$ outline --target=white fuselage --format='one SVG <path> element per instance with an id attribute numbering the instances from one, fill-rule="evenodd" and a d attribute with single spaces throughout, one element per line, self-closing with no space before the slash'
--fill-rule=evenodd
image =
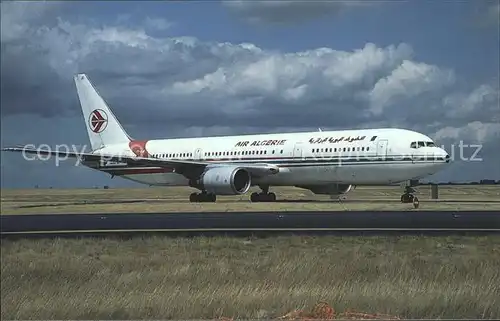
<path id="1" fill-rule="evenodd" d="M 444 167 L 449 161 L 449 156 L 443 149 L 436 146 L 428 136 L 410 130 L 385 128 L 381 129 L 350 130 L 315 132 L 271 134 L 152 140 L 139 142 L 142 147 L 142 155 L 161 159 L 206 161 L 221 164 L 272 164 L 279 167 L 279 173 L 253 179 L 252 185 L 264 184 L 274 186 L 321 185 L 333 183 L 359 185 L 390 184 L 424 177 L 435 173 Z M 167 186 L 179 186 L 188 185 L 188 180 L 184 176 L 164 167 L 133 167 L 122 164 L 111 163 L 104 166 L 93 167 L 99 170 L 145 184 Z M 132 151 L 130 144 L 119 144 L 108 146 L 94 153 L 117 154 L 129 156 L 138 155 Z"/>

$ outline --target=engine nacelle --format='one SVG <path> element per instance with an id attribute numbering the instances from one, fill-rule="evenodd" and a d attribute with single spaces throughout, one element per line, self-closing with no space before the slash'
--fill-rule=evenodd
<path id="1" fill-rule="evenodd" d="M 312 192 L 315 194 L 330 195 L 339 195 L 347 193 L 353 188 L 353 185 L 345 184 L 327 184 L 325 185 L 303 186 L 296 186 L 298 187 L 310 190 Z"/>
<path id="2" fill-rule="evenodd" d="M 210 168 L 203 173 L 199 179 L 194 182 L 190 182 L 190 186 L 218 195 L 238 195 L 246 193 L 251 186 L 251 176 L 249 172 L 243 168 L 227 166 Z"/>

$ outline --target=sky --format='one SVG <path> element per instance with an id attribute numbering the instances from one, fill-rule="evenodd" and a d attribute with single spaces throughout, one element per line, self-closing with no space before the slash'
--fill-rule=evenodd
<path id="1" fill-rule="evenodd" d="M 385 127 L 407 128 L 427 134 L 456 158 L 451 167 L 427 179 L 433 181 L 476 181 L 482 179 L 500 179 L 499 1 L 287 1 L 123 1 L 58 1 L 1 2 L 1 147 L 27 144 L 55 146 L 61 144 L 84 146 L 89 144 L 72 76 L 80 71 L 87 74 L 130 135 L 138 139 L 166 138 L 295 131 Z M 21 154 L 1 152 L 1 187 L 47 187 L 138 186 L 131 182 L 67 162 L 24 160 Z"/>

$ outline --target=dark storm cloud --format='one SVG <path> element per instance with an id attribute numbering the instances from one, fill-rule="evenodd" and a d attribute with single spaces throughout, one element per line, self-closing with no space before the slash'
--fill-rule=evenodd
<path id="1" fill-rule="evenodd" d="M 1 65 L 1 83 L 0 81 L 2 114 L 4 115 L 27 114 L 37 114 L 46 117 L 50 117 L 71 114 L 78 110 L 74 108 L 66 108 L 72 104 L 75 108 L 77 100 L 74 94 L 71 94 L 72 88 L 69 82 L 63 80 L 48 66 L 44 63 L 43 59 L 32 52 L 26 50 L 18 53 L 13 53 L 2 50 Z"/>
<path id="2" fill-rule="evenodd" d="M 142 26 L 117 24 L 105 26 L 72 22 L 69 15 L 53 16 L 52 11 L 28 6 L 32 19 L 25 19 L 15 10 L 2 10 L 2 16 L 11 21 L 10 27 L 2 31 L 2 118 L 22 113 L 49 117 L 80 114 L 72 77 L 77 72 L 86 72 L 124 125 L 139 128 L 147 126 L 192 127 L 231 127 L 236 132 L 245 127 L 259 128 L 264 131 L 278 127 L 300 128 L 329 127 L 359 127 L 371 123 L 411 124 L 415 129 L 430 128 L 438 132 L 442 123 L 453 124 L 454 128 L 460 129 L 474 120 L 487 124 L 493 120 L 497 100 L 498 88 L 485 85 L 463 91 L 457 88 L 453 72 L 436 66 L 414 61 L 412 48 L 405 44 L 383 47 L 370 44 L 351 52 L 323 48 L 296 53 L 282 53 L 263 50 L 251 44 L 203 42 L 191 37 L 172 38 L 149 35 Z"/>

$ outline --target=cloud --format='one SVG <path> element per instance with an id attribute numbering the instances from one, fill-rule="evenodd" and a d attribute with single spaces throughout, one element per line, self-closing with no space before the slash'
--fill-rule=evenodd
<path id="1" fill-rule="evenodd" d="M 484 22 L 487 25 L 493 26 L 498 28 L 500 24 L 500 2 L 496 0 L 496 3 L 494 2 L 489 5 L 485 13 Z"/>
<path id="2" fill-rule="evenodd" d="M 399 97 L 412 98 L 426 93 L 435 91 L 452 84 L 455 82 L 455 77 L 453 72 L 448 70 L 443 70 L 435 66 L 428 65 L 424 63 L 418 63 L 407 60 L 405 60 L 388 76 L 378 80 L 369 94 L 372 105 L 372 111 L 376 114 L 381 114 L 385 108 L 393 104 Z"/>
<path id="3" fill-rule="evenodd" d="M 365 6 L 374 4 L 374 2 L 364 1 L 288 1 L 284 0 L 274 1 L 257 1 L 234 0 L 230 1 L 223 1 L 223 4 L 234 13 L 251 23 L 264 23 L 285 24 L 300 23 L 320 17 L 331 15 L 335 15 L 349 8 Z"/>
<path id="4" fill-rule="evenodd" d="M 448 139 L 454 141 L 458 141 L 465 137 L 469 138 L 467 143 L 482 143 L 486 141 L 500 141 L 500 123 L 492 123 L 494 122 L 485 123 L 478 121 L 473 121 L 461 127 L 453 127 L 447 126 L 439 130 L 433 135 L 436 139 L 441 140 Z"/>
<path id="5" fill-rule="evenodd" d="M 477 6 L 475 12 L 471 16 L 471 21 L 473 26 L 481 28 L 495 28 L 496 31 L 498 31 L 500 27 L 500 2 L 498 0 L 494 1 L 482 1 L 484 2 L 477 1 L 476 4 Z"/>
<path id="6" fill-rule="evenodd" d="M 193 37 L 168 37 L 167 33 L 173 23 L 160 17 L 136 17 L 140 25 L 125 16 L 99 24 L 83 19 L 76 21 L 64 14 L 69 4 L 57 2 L 1 2 L 1 69 L 2 143 L 6 145 L 21 143 L 86 143 L 87 139 L 72 77 L 75 72 L 87 72 L 132 137 L 173 137 L 242 134 L 261 132 L 286 132 L 302 130 L 379 127 L 403 127 L 424 132 L 448 148 L 462 140 L 465 144 L 483 144 L 482 157 L 486 160 L 475 167 L 481 177 L 486 177 L 498 167 L 498 144 L 500 131 L 499 92 L 498 83 L 474 84 L 452 70 L 417 60 L 413 49 L 409 44 L 401 43 L 385 46 L 369 43 L 355 50 L 344 51 L 333 48 L 318 48 L 297 52 L 283 52 L 265 49 L 249 43 L 226 43 L 201 41 Z M 30 186 L 35 181 L 53 185 L 74 184 L 92 185 L 102 174 L 74 169 L 70 166 L 55 169 L 59 173 L 49 172 L 53 164 L 24 165 L 17 155 L 5 155 L 2 164 L 2 183 L 20 181 L 18 173 L 25 173 Z M 451 177 L 465 173 L 467 167 L 460 167 L 450 173 Z M 18 126 L 28 128 L 20 136 Z M 114 181 L 102 183 L 113 185 L 123 181 Z"/>
<path id="7" fill-rule="evenodd" d="M 497 136 L 490 126 L 498 115 L 498 88 L 490 84 L 481 84 L 466 90 L 458 85 L 463 79 L 452 70 L 416 60 L 413 49 L 409 44 L 402 43 L 382 47 L 370 42 L 357 50 L 342 51 L 331 48 L 319 48 L 298 52 L 282 52 L 264 49 L 248 43 L 237 44 L 201 41 L 191 37 L 170 37 L 149 32 L 167 27 L 168 22 L 153 17 L 142 19 L 143 24 L 138 26 L 118 20 L 109 25 L 99 25 L 86 21 L 75 22 L 64 15 L 56 14 L 61 7 L 2 2 L 2 20 L 11 21 L 8 29 L 2 31 L 2 36 L 1 78 L 2 118 L 24 114 L 51 117 L 72 117 L 81 115 L 72 78 L 75 72 L 86 72 L 126 127 L 136 129 L 142 135 L 150 128 L 176 128 L 167 135 L 195 133 L 221 134 L 272 131 L 283 128 L 301 130 L 320 127 L 325 129 L 388 126 L 406 127 L 432 134 L 438 139 L 470 139 L 488 141 Z M 482 126 L 488 129 L 481 136 L 462 128 L 477 129 Z"/>
<path id="8" fill-rule="evenodd" d="M 148 28 L 155 30 L 163 31 L 169 29 L 172 25 L 172 23 L 165 19 L 161 18 L 155 18 L 147 17 L 144 22 L 145 27 Z"/>

